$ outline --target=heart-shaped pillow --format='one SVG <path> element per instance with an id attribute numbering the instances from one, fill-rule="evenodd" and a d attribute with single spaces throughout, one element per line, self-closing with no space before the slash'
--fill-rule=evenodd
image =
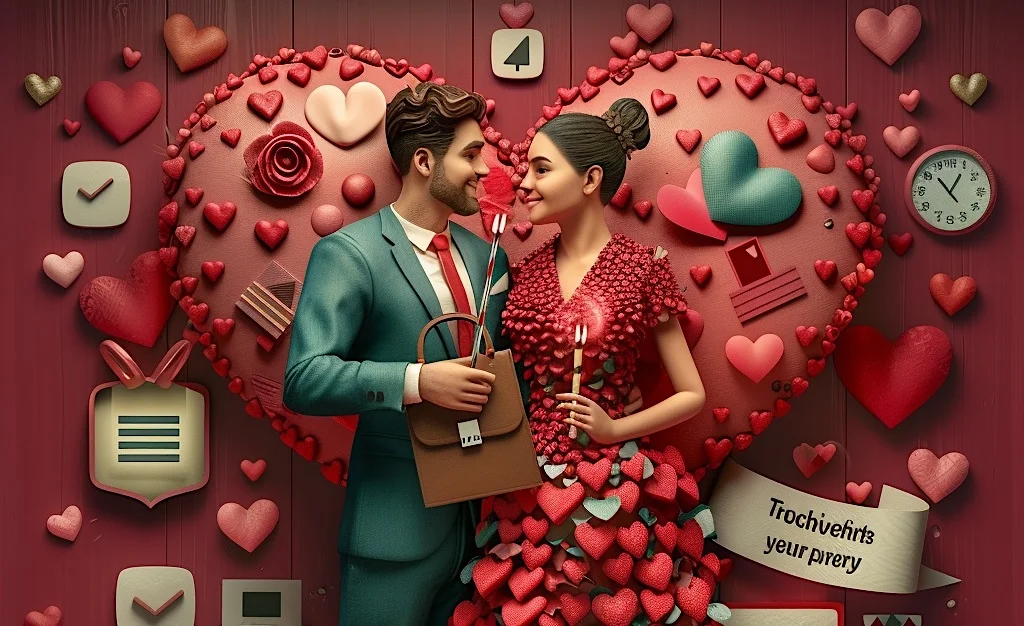
<path id="1" fill-rule="evenodd" d="M 728 224 L 746 226 L 764 226 L 778 224 L 793 216 L 800 204 L 802 195 L 801 183 L 792 172 L 779 168 L 763 168 L 758 166 L 758 150 L 756 144 L 746 133 L 738 131 L 724 131 L 713 136 L 704 146 L 701 156 L 701 167 L 705 200 L 712 220 Z"/>
<path id="2" fill-rule="evenodd" d="M 347 94 L 334 85 L 323 85 L 315 89 L 306 99 L 304 108 L 305 116 L 311 127 L 322 136 L 338 146 L 347 147 L 356 144 L 372 132 L 382 121 L 386 112 L 387 102 L 381 89 L 371 82 L 360 82 L 351 86 Z"/>
<path id="3" fill-rule="evenodd" d="M 171 280 L 158 252 L 145 252 L 133 261 L 125 279 L 106 276 L 95 277 L 79 293 L 80 308 L 88 321 L 99 330 L 109 335 L 151 348 L 161 335 L 175 304 L 168 296 Z"/>

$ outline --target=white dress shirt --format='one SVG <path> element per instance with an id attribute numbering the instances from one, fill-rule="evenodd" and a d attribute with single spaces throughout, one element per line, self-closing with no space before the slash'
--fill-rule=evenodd
<path id="1" fill-rule="evenodd" d="M 435 293 L 443 313 L 457 312 L 457 308 L 450 290 L 445 279 L 438 254 L 434 251 L 428 249 L 436 233 L 412 223 L 404 218 L 390 204 L 389 209 L 393 211 L 402 226 Z M 466 266 L 450 234 L 450 230 L 447 226 L 443 232 L 451 241 L 450 249 L 456 269 L 465 289 L 472 314 L 476 314 L 476 299 Z M 419 392 L 419 375 L 422 365 L 418 363 L 411 363 L 406 368 L 404 381 L 403 404 L 407 405 L 423 401 Z M 447 322 L 453 338 L 457 338 L 457 322 Z"/>

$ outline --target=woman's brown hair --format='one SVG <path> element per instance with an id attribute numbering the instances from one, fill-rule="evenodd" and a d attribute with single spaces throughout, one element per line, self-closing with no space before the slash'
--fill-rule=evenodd
<path id="1" fill-rule="evenodd" d="M 480 122 L 486 114 L 486 101 L 479 94 L 467 92 L 455 86 L 427 82 L 399 91 L 386 108 L 385 133 L 391 155 L 401 175 L 405 176 L 410 171 L 412 155 L 420 148 L 427 148 L 437 160 L 444 157 L 454 138 L 455 128 L 463 119 L 470 118 Z"/>

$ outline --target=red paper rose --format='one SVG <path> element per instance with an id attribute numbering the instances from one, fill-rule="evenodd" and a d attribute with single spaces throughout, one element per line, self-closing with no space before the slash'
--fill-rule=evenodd
<path id="1" fill-rule="evenodd" d="M 253 186 L 262 192 L 283 197 L 297 197 L 312 189 L 322 177 L 324 171 L 322 154 L 314 145 L 312 136 L 298 124 L 286 121 L 275 125 L 269 134 L 258 137 L 249 144 L 243 155 Z"/>

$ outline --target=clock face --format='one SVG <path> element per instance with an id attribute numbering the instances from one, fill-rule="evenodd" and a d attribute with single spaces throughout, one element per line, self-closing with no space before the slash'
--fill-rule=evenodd
<path id="1" fill-rule="evenodd" d="M 911 169 L 907 192 L 908 208 L 918 221 L 931 230 L 944 234 L 959 234 L 973 229 L 988 217 L 995 198 L 994 178 L 988 165 L 978 154 L 964 149 L 940 149 L 922 155 Z"/>

